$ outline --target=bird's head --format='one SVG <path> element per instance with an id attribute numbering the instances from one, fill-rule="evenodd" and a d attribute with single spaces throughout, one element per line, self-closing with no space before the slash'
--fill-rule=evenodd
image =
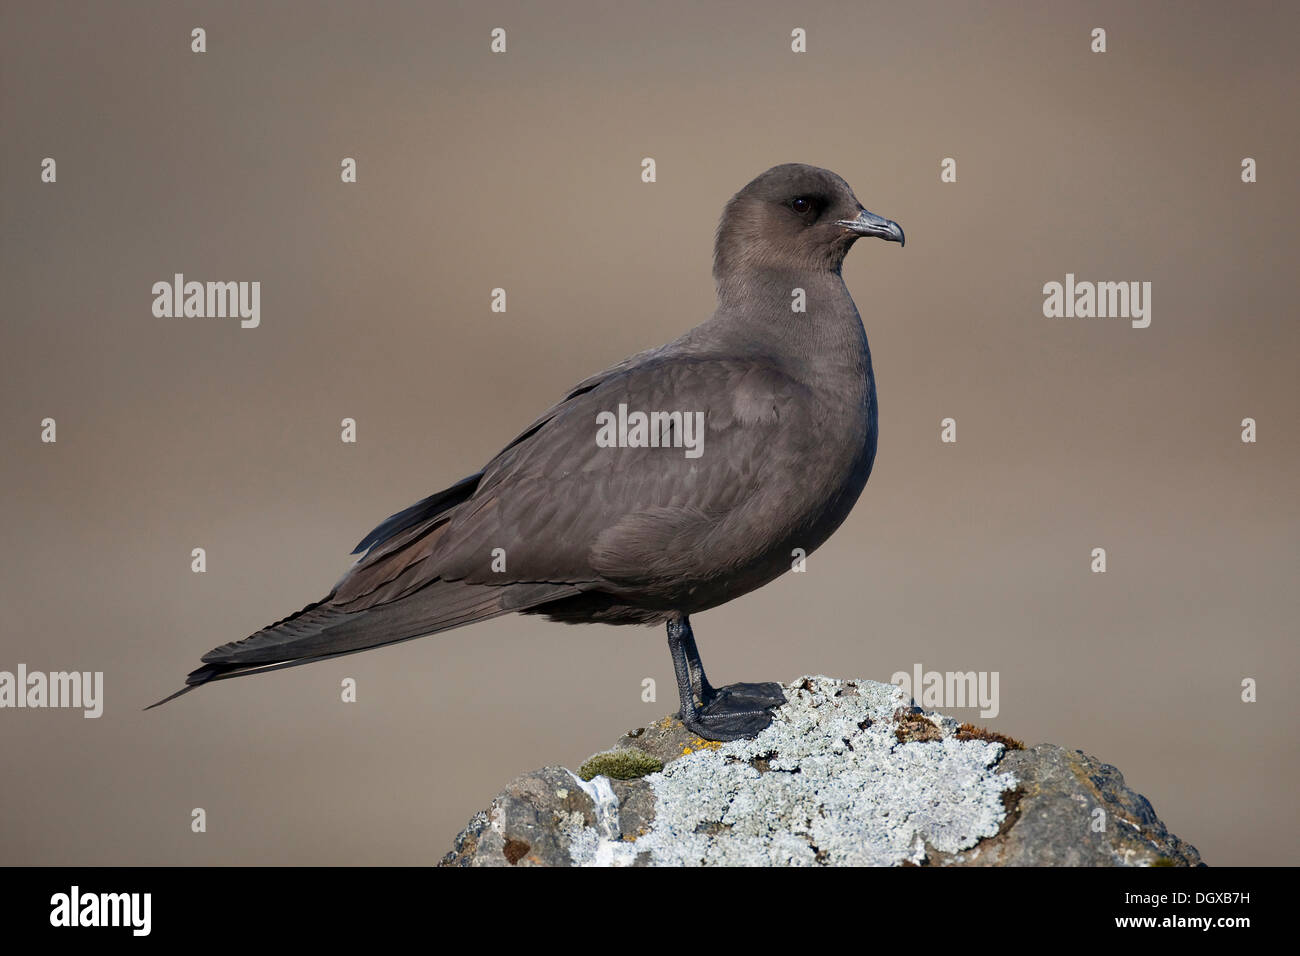
<path id="1" fill-rule="evenodd" d="M 715 241 L 714 274 L 720 280 L 737 272 L 753 270 L 826 271 L 838 272 L 850 246 L 861 236 L 872 236 L 904 244 L 904 232 L 897 223 L 866 211 L 846 182 L 832 171 L 804 164 L 786 164 L 772 167 L 751 181 L 726 204 Z"/>

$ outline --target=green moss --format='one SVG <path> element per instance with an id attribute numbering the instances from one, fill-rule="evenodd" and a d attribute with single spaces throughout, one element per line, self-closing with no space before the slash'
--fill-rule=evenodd
<path id="1" fill-rule="evenodd" d="M 1177 865 L 1170 857 L 1161 856 L 1151 863 L 1151 867 L 1173 867 Z"/>
<path id="2" fill-rule="evenodd" d="M 634 748 L 623 748 L 596 754 L 586 760 L 579 769 L 578 776 L 587 782 L 600 774 L 612 779 L 625 780 L 638 778 L 663 770 L 662 762 L 641 750 Z"/>

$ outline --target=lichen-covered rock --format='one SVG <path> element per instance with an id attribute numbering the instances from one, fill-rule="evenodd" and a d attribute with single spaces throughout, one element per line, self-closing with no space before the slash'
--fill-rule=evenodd
<path id="1" fill-rule="evenodd" d="M 1045 744 L 1026 750 L 1016 741 L 910 707 L 900 688 L 886 684 L 805 676 L 787 686 L 787 700 L 770 727 L 753 740 L 718 743 L 701 740 L 671 716 L 621 738 L 613 750 L 593 756 L 578 774 L 553 766 L 516 778 L 459 836 L 442 865 L 1197 865 L 1197 852 L 1167 832 L 1145 798 L 1127 789 L 1119 772 L 1084 755 Z M 609 779 L 602 768 L 631 779 Z"/>
<path id="2" fill-rule="evenodd" d="M 1008 753 L 1001 765 L 1020 780 L 1017 789 L 1010 794 L 1009 815 L 1001 834 L 958 854 L 932 853 L 931 862 L 947 865 L 1202 866 L 1198 851 L 1167 831 L 1147 799 L 1126 787 L 1120 771 L 1081 752 L 1048 745 L 1040 745 L 1028 750 Z"/>
<path id="3" fill-rule="evenodd" d="M 441 865 L 470 866 L 516 865 L 521 866 L 572 865 L 576 846 L 587 847 L 585 856 L 590 862 L 629 863 L 632 859 L 598 859 L 597 844 L 618 848 L 631 847 L 636 839 L 647 832 L 654 814 L 653 796 L 641 781 L 613 781 L 601 776 L 588 783 L 565 768 L 549 767 L 517 777 L 493 802 L 489 810 L 476 814 L 457 838 L 453 849 L 443 860 Z"/>

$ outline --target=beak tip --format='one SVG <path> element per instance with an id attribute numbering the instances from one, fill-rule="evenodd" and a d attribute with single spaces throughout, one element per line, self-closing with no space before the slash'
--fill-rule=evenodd
<path id="1" fill-rule="evenodd" d="M 838 220 L 837 224 L 860 236 L 869 236 L 886 240 L 899 242 L 900 246 L 905 246 L 905 235 L 901 226 L 896 222 L 874 214 L 864 209 L 860 211 L 858 218 L 851 220 Z"/>

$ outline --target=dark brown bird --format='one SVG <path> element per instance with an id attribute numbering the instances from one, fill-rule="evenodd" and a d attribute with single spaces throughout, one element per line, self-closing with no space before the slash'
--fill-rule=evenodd
<path id="1" fill-rule="evenodd" d="M 775 682 L 713 688 L 704 675 L 688 617 L 760 587 L 791 568 L 797 549 L 809 555 L 843 522 L 866 483 L 877 449 L 875 380 L 864 327 L 840 274 L 843 259 L 857 237 L 872 236 L 904 243 L 901 227 L 865 210 L 841 177 L 814 166 L 787 163 L 762 173 L 727 203 L 716 236 L 714 268 L 719 306 L 711 318 L 668 345 L 637 354 L 575 386 L 478 472 L 390 517 L 367 535 L 353 552 L 361 556 L 324 599 L 241 640 L 211 649 L 173 698 L 205 683 L 303 664 L 435 633 L 516 611 L 569 623 L 650 624 L 666 621 L 684 723 L 702 737 L 720 741 L 753 735 L 765 727 L 784 696 Z M 637 413 L 656 416 L 648 429 L 633 425 Z"/>

